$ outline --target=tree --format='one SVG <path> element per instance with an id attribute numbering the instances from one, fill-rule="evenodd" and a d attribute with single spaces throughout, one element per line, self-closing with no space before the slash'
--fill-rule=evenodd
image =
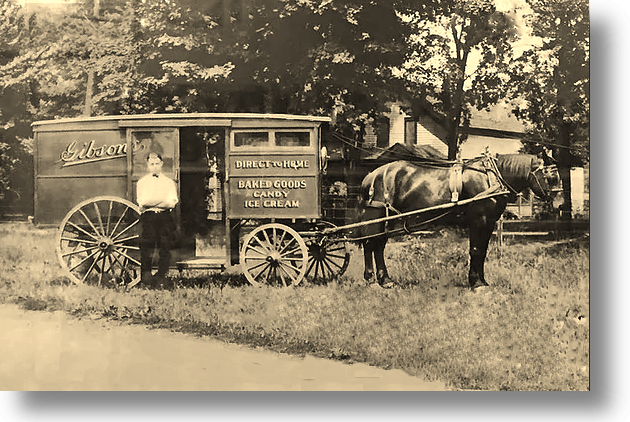
<path id="1" fill-rule="evenodd" d="M 251 111 L 283 113 L 338 115 L 347 120 L 366 119 L 367 114 L 374 114 L 385 97 L 395 90 L 394 82 L 401 81 L 391 70 L 403 60 L 406 33 L 392 3 L 380 2 L 269 0 L 252 0 L 202 3 L 192 0 L 181 0 L 149 9 L 144 22 L 155 22 L 155 27 L 144 24 L 142 30 L 143 57 L 150 58 L 141 65 L 150 87 L 149 98 L 174 100 L 149 106 L 160 110 L 197 111 Z M 176 20 L 167 20 L 158 16 L 177 16 Z"/>
<path id="2" fill-rule="evenodd" d="M 32 161 L 26 138 L 30 132 L 26 96 L 28 86 L 18 85 L 1 91 L 0 112 L 0 204 L 4 205 L 13 203 L 29 190 L 28 175 L 32 174 Z M 0 0 L 0 66 L 7 65 L 19 55 L 19 47 L 28 34 L 28 22 L 15 2 L 7 0 Z"/>
<path id="3" fill-rule="evenodd" d="M 519 60 L 515 61 L 511 74 L 512 85 L 514 89 L 512 96 L 517 101 L 513 111 L 517 117 L 530 123 L 530 136 L 532 144 L 545 145 L 554 151 L 563 188 L 563 216 L 571 219 L 571 184 L 570 171 L 571 167 L 583 165 L 588 159 L 590 141 L 589 136 L 589 15 L 588 2 L 584 0 L 528 0 L 533 12 L 531 16 L 532 34 L 541 40 L 541 44 L 527 51 Z"/>
<path id="4" fill-rule="evenodd" d="M 447 131 L 448 159 L 456 159 L 460 144 L 466 139 L 459 129 L 469 125 L 472 106 L 480 110 L 495 104 L 506 95 L 507 66 L 513 54 L 511 43 L 518 38 L 516 23 L 511 14 L 497 9 L 493 0 L 449 0 L 432 2 L 429 7 L 425 2 L 420 10 L 409 9 L 408 13 L 417 33 L 411 38 L 413 50 L 405 67 L 415 114 L 429 114 L 439 121 Z"/>

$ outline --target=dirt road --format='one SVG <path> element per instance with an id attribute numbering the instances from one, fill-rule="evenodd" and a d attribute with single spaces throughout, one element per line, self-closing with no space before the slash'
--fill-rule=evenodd
<path id="1" fill-rule="evenodd" d="M 264 350 L 254 350 L 208 338 L 201 339 L 165 330 L 149 330 L 141 326 L 132 326 L 104 320 L 76 319 L 59 312 L 52 313 L 23 311 L 15 305 L 0 305 L 0 390 L 37 391 L 70 391 L 87 390 L 110 391 L 324 391 L 427 391 L 444 390 L 444 383 L 423 381 L 398 370 L 383 370 L 360 364 L 349 365 L 308 356 L 303 359 Z"/>

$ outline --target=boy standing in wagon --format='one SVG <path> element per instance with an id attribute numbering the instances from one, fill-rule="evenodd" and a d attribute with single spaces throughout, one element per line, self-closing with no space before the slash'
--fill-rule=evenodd
<path id="1" fill-rule="evenodd" d="M 175 246 L 176 236 L 176 226 L 173 214 L 173 209 L 178 202 L 177 189 L 175 182 L 162 173 L 163 161 L 161 154 L 153 152 L 147 156 L 148 174 L 142 177 L 137 183 L 137 200 L 141 213 L 140 221 L 142 226 L 141 247 L 141 278 L 143 285 L 154 286 L 164 283 L 164 278 L 169 269 L 171 254 L 171 249 Z M 158 270 L 154 278 L 151 273 L 153 252 L 157 246 L 159 253 Z"/>

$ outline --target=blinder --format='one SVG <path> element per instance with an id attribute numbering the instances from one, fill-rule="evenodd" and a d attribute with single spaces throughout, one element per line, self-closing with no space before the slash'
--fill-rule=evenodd
<path id="1" fill-rule="evenodd" d="M 529 185 L 533 188 L 537 188 L 544 197 L 545 201 L 551 201 L 551 185 L 557 183 L 557 165 L 552 165 L 546 166 L 542 161 L 541 165 L 529 173 L 528 178 Z M 541 184 L 541 180 L 545 182 L 545 187 Z"/>

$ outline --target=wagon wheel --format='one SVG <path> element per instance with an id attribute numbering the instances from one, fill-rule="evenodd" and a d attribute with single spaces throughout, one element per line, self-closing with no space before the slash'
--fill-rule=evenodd
<path id="1" fill-rule="evenodd" d="M 331 280 L 343 274 L 346 270 L 350 261 L 350 254 L 348 244 L 345 240 L 337 234 L 333 234 L 328 236 L 314 236 L 309 238 L 306 242 L 309 252 L 309 256 L 306 277 L 314 280 L 318 279 Z M 316 230 L 322 230 L 328 228 L 335 228 L 336 226 L 330 222 L 322 221 L 317 223 Z"/>
<path id="2" fill-rule="evenodd" d="M 279 224 L 272 223 L 258 227 L 246 236 L 240 254 L 240 262 L 245 276 L 252 285 L 266 284 L 288 286 L 296 286 L 301 282 L 306 272 L 308 256 L 308 250 L 304 241 L 298 233 L 289 227 Z"/>
<path id="3" fill-rule="evenodd" d="M 140 236 L 139 209 L 136 205 L 124 199 L 112 196 L 102 196 L 83 201 L 68 212 L 60 226 L 57 237 L 57 255 L 62 267 L 67 271 L 72 281 L 78 284 L 112 284 L 132 287 L 140 281 L 140 253 L 139 240 Z"/>

